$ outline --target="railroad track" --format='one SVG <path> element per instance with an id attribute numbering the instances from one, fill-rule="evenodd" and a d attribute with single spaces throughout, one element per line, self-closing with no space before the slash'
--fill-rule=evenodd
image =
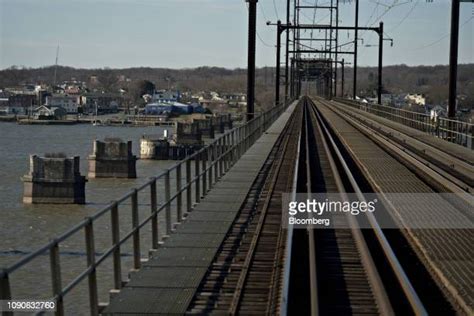
<path id="1" fill-rule="evenodd" d="M 364 314 L 373 315 L 393 315 L 403 312 L 427 316 L 427 312 L 375 218 L 369 216 L 367 219 L 371 227 L 371 234 L 363 233 L 356 218 L 345 213 L 332 216 L 333 223 L 344 224 L 351 229 L 315 229 L 308 227 L 307 232 L 308 240 L 309 296 L 310 307 L 304 308 L 312 314 L 331 315 Z M 298 176 L 305 179 L 303 187 L 299 187 L 299 192 L 355 192 L 361 200 L 364 199 L 360 188 L 330 132 L 313 102 L 308 98 L 304 98 L 305 111 L 303 128 L 304 147 L 302 156 L 306 158 Z M 380 275 L 379 262 L 384 262 L 391 271 L 392 279 Z M 298 312 L 301 306 L 289 303 L 289 313 Z M 295 287 L 289 291 L 294 295 L 302 291 L 302 288 Z M 405 302 L 405 306 L 397 306 L 393 302 Z M 368 237 L 372 238 L 370 242 L 365 241 Z M 348 198 L 342 194 L 340 198 Z M 387 281 L 395 282 L 387 285 Z"/>
<path id="2" fill-rule="evenodd" d="M 469 306 L 472 296 L 469 286 L 465 286 L 461 278 L 456 274 L 465 275 L 470 275 L 469 269 L 456 264 L 467 261 L 472 250 L 468 245 L 472 237 L 472 229 L 432 229 L 416 231 L 412 229 L 390 230 L 386 232 L 410 278 L 430 313 L 455 314 L 471 314 L 473 310 Z M 330 121 L 336 122 L 334 114 L 371 140 L 417 176 L 420 185 L 426 187 L 419 192 L 446 193 L 456 193 L 444 199 L 450 205 L 445 211 L 460 216 L 465 216 L 465 221 L 473 221 L 472 206 L 473 202 L 472 189 L 470 185 L 472 181 L 472 168 L 466 165 L 464 159 L 459 159 L 454 155 L 443 161 L 438 160 L 443 151 L 423 143 L 420 148 L 413 147 L 413 141 L 408 135 L 392 131 L 388 133 L 386 128 L 368 118 L 363 118 L 357 113 L 349 112 L 337 103 L 317 98 L 319 105 L 326 115 L 332 112 Z M 441 254 L 446 256 L 453 251 L 460 251 L 465 254 L 451 257 L 453 264 L 446 273 L 454 279 L 447 278 L 445 274 L 434 261 Z M 431 243 L 439 244 L 440 252 L 431 255 L 424 249 Z M 369 187 L 378 190 L 377 180 L 371 179 L 367 182 Z M 447 240 L 460 240 L 448 247 L 440 241 Z M 400 142 L 395 135 L 401 137 L 405 140 Z M 425 247 L 420 242 L 421 237 L 424 241 Z M 459 178 L 459 170 L 464 170 Z M 354 162 L 352 167 L 360 165 Z M 388 186 L 389 191 L 395 189 Z M 421 151 L 427 155 L 420 155 Z M 424 267 L 419 270 L 415 267 Z"/>
<path id="3" fill-rule="evenodd" d="M 474 180 L 474 154 L 470 153 L 469 157 L 458 157 L 450 154 L 447 148 L 438 148 L 426 143 L 412 137 L 402 130 L 395 129 L 394 127 L 386 126 L 376 121 L 372 118 L 365 117 L 360 110 L 357 112 L 353 109 L 346 108 L 343 104 L 318 98 L 317 101 L 326 106 L 352 124 L 361 126 L 369 130 L 373 134 L 378 134 L 379 142 L 384 142 L 386 146 L 389 144 L 395 149 L 422 165 L 433 174 L 438 174 L 437 179 L 440 184 L 444 185 L 444 189 L 453 192 L 473 192 Z M 382 119 L 375 117 L 375 119 Z"/>
<path id="4" fill-rule="evenodd" d="M 286 235 L 282 227 L 282 206 L 281 194 L 289 190 L 291 182 L 301 122 L 301 106 L 298 107 L 289 122 L 285 133 L 281 136 L 252 188 L 246 204 L 242 209 L 229 232 L 205 278 L 202 282 L 188 309 L 188 314 L 216 313 L 235 314 L 274 314 L 278 312 L 280 302 L 281 280 L 285 251 Z"/>
<path id="5" fill-rule="evenodd" d="M 291 235 L 283 229 L 282 202 L 282 193 L 339 193 L 342 199 L 350 199 L 345 192 L 355 193 L 359 200 L 363 200 L 367 183 L 362 183 L 361 173 L 354 170 L 354 164 L 318 108 L 310 98 L 303 97 L 288 124 L 254 183 L 246 201 L 188 308 L 187 314 L 262 314 L 362 315 L 395 315 L 402 314 L 427 315 L 437 310 L 449 315 L 455 311 L 426 272 L 417 279 L 417 288 L 412 283 L 413 271 L 407 271 L 406 257 L 415 257 L 405 239 L 393 244 L 393 235 L 389 238 L 371 213 L 361 218 L 352 216 L 345 213 L 332 215 L 331 221 L 345 228 L 315 229 L 311 228 L 291 230 Z M 428 285 L 431 289 L 422 294 L 423 300 L 419 297 L 420 283 Z M 421 263 L 413 258 L 415 266 Z M 426 301 L 431 294 L 432 303 Z M 361 229 L 362 225 L 371 229 Z"/>

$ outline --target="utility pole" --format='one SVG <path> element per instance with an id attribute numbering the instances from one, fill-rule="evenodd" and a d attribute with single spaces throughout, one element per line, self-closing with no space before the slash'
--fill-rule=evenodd
<path id="1" fill-rule="evenodd" d="M 329 29 L 329 46 L 328 44 L 329 50 L 329 58 L 330 62 L 329 85 L 328 98 L 332 100 L 333 92 L 333 67 L 332 60 L 333 56 L 332 55 L 333 35 L 333 28 Z M 334 0 L 330 0 L 330 26 L 333 26 L 333 16 Z"/>
<path id="2" fill-rule="evenodd" d="M 452 0 L 451 21 L 450 48 L 450 56 L 449 60 L 450 64 L 449 69 L 449 86 L 448 109 L 448 117 L 451 118 L 455 117 L 456 111 L 456 101 L 457 79 L 458 50 L 459 32 L 460 0 Z"/>
<path id="3" fill-rule="evenodd" d="M 335 44 L 335 59 L 334 78 L 334 96 L 337 97 L 337 83 L 338 55 L 338 34 L 339 30 L 337 29 L 339 25 L 339 0 L 336 0 L 336 25 Z"/>
<path id="4" fill-rule="evenodd" d="M 281 49 L 281 37 L 282 31 L 281 26 L 281 22 L 279 19 L 277 22 L 277 35 L 276 56 L 276 67 L 275 94 L 275 106 L 277 106 L 280 102 L 280 69 Z"/>
<path id="5" fill-rule="evenodd" d="M 378 104 L 381 104 L 381 100 L 382 88 L 383 88 L 382 83 L 382 70 L 383 64 L 382 66 L 383 60 L 383 45 L 384 27 L 384 23 L 380 21 L 379 28 L 379 46 L 378 67 Z"/>
<path id="6" fill-rule="evenodd" d="M 353 80 L 353 97 L 354 101 L 356 99 L 357 91 L 357 63 L 358 43 L 358 30 L 359 10 L 359 0 L 355 0 L 355 34 L 354 51 Z"/>
<path id="7" fill-rule="evenodd" d="M 295 63 L 294 58 L 291 58 L 290 65 L 291 63 L 290 70 L 290 96 L 292 99 L 295 95 L 295 71 L 294 66 L 295 68 Z"/>
<path id="8" fill-rule="evenodd" d="M 55 66 L 54 73 L 54 86 L 56 86 L 57 80 L 57 70 L 58 62 L 59 48 L 59 44 L 58 44 L 56 52 Z"/>
<path id="9" fill-rule="evenodd" d="M 345 80 L 344 76 L 345 68 L 344 69 L 345 61 L 343 57 L 342 61 L 341 78 L 342 82 L 341 83 L 341 97 L 344 97 L 344 88 Z"/>
<path id="10" fill-rule="evenodd" d="M 257 4 L 258 0 L 245 0 L 248 2 L 249 6 L 248 43 L 248 49 L 247 88 L 247 121 L 251 120 L 254 116 L 255 108 L 254 109 L 255 97 L 255 62 L 256 40 L 256 34 Z"/>
<path id="11" fill-rule="evenodd" d="M 286 31 L 286 47 L 285 68 L 285 102 L 289 101 L 288 100 L 289 86 L 289 34 L 290 30 L 288 28 Z M 287 0 L 287 1 L 286 24 L 289 25 L 290 23 L 290 0 Z"/>

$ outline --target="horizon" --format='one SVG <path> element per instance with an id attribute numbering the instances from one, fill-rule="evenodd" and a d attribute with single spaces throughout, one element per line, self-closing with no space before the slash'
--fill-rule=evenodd
<path id="1" fill-rule="evenodd" d="M 232 68 L 228 67 L 214 66 L 204 65 L 192 67 L 175 68 L 163 67 L 142 66 L 124 67 L 117 68 L 105 67 L 90 68 L 82 67 L 77 67 L 66 65 L 62 65 L 58 64 L 57 67 L 69 68 L 79 70 L 119 70 L 138 69 L 147 68 L 151 69 L 170 70 L 195 70 L 201 68 L 215 68 L 228 70 L 235 71 L 242 70 L 246 70 L 246 67 L 242 68 L 238 67 Z M 35 67 L 30 67 L 19 65 L 13 65 L 6 68 L 0 69 L 0 71 L 13 70 L 35 70 L 39 69 L 52 68 L 56 67 L 56 65 L 47 65 Z M 390 67 L 407 67 L 411 68 L 422 67 L 448 67 L 450 64 L 435 64 L 431 65 L 421 64 L 417 65 L 397 64 L 393 64 L 389 65 L 383 65 L 383 68 Z M 275 68 L 275 66 L 257 66 L 256 69 Z M 368 68 L 377 68 L 377 66 L 359 66 L 358 64 L 357 69 Z M 474 62 L 467 63 L 459 63 L 458 66 L 465 66 L 474 65 Z M 346 65 L 344 69 L 352 69 L 351 65 Z M 14 69 L 12 68 L 17 67 Z"/>

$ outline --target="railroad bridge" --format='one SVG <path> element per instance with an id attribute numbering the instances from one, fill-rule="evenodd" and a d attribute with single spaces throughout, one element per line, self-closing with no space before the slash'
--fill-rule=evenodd
<path id="1" fill-rule="evenodd" d="M 57 315 L 73 313 L 67 301 L 77 287 L 84 286 L 91 315 L 206 314 L 370 314 L 472 314 L 474 306 L 474 219 L 472 189 L 474 180 L 473 125 L 452 120 L 435 123 L 425 115 L 378 105 L 369 105 L 341 99 L 328 100 L 320 97 L 304 96 L 293 101 L 281 104 L 228 131 L 207 146 L 133 190 L 3 271 L 0 279 L 1 299 L 16 299 L 13 279 L 20 270 L 34 273 L 35 260 L 47 256 L 50 262 L 51 297 L 57 301 Z M 343 200 L 368 200 L 367 194 L 376 194 L 383 207 L 357 216 L 340 213 L 329 216 L 334 226 L 323 228 L 312 225 L 288 225 L 288 200 L 300 200 L 312 193 L 338 193 Z M 62 263 L 62 247 L 77 235 L 84 239 L 85 267 L 66 282 L 62 274 L 66 267 Z M 390 194 L 400 194 L 405 202 L 415 203 L 416 207 L 409 207 Z M 96 238 L 98 230 L 107 231 L 108 239 Z M 121 222 L 131 217 L 131 226 Z"/>
<path id="2" fill-rule="evenodd" d="M 194 153 L 146 181 L 16 262 L 0 271 L 0 300 L 29 299 L 54 299 L 56 315 L 112 315 L 272 314 L 288 315 L 474 315 L 474 161 L 473 124 L 455 120 L 459 14 L 461 0 L 452 0 L 448 117 L 435 117 L 382 104 L 384 42 L 394 40 L 386 37 L 382 20 L 378 26 L 359 26 L 359 0 L 355 1 L 355 25 L 339 25 L 339 1 L 331 1 L 322 5 L 307 5 L 307 1 L 287 0 L 286 21 L 266 24 L 276 28 L 275 103 L 270 109 L 255 113 L 255 56 L 257 0 L 246 0 L 249 16 L 247 115 L 245 122 L 228 130 Z M 358 102 L 357 71 L 359 31 L 378 33 L 377 104 Z M 346 55 L 353 56 L 351 99 L 346 99 L 344 68 Z M 282 34 L 286 36 L 284 76 L 280 75 Z M 25 296 L 23 289 L 33 283 L 41 290 L 37 297 Z M 303 23 L 306 10 L 314 10 L 312 25 Z M 353 35 L 348 43 L 339 43 L 340 31 Z M 284 77 L 284 103 L 280 99 L 280 78 Z M 327 16 L 316 23 L 316 10 Z M 45 262 L 50 269 L 47 274 L 40 273 Z M 72 251 L 83 256 L 68 257 Z M 340 49 L 349 44 L 354 50 Z"/>

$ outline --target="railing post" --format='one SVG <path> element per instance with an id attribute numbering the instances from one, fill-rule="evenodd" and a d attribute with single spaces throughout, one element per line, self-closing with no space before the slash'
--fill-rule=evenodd
<path id="1" fill-rule="evenodd" d="M 231 167 L 232 163 L 232 134 L 230 133 L 228 133 L 227 138 L 227 152 L 228 150 L 227 159 L 227 169 L 228 171 Z"/>
<path id="2" fill-rule="evenodd" d="M 240 128 L 235 130 L 235 161 L 237 161 L 240 157 Z"/>
<path id="3" fill-rule="evenodd" d="M 254 121 L 254 120 L 250 122 L 247 127 L 246 134 L 247 141 L 246 142 L 246 150 L 248 150 L 251 146 L 252 129 Z"/>
<path id="4" fill-rule="evenodd" d="M 170 173 L 168 169 L 165 175 L 165 198 L 166 208 L 165 206 L 166 214 L 166 232 L 167 236 L 170 236 L 172 231 L 171 209 L 171 200 L 170 202 L 171 197 L 170 184 Z"/>
<path id="5" fill-rule="evenodd" d="M 223 176 L 224 172 L 224 167 L 223 169 L 224 161 L 224 153 L 225 151 L 223 143 L 223 138 L 220 138 L 219 141 L 219 178 L 220 178 Z"/>
<path id="6" fill-rule="evenodd" d="M 213 149 L 214 145 L 210 145 L 207 149 L 206 154 L 207 154 L 207 158 L 209 162 L 208 180 L 208 184 L 209 190 L 212 189 L 213 185 Z"/>
<path id="7" fill-rule="evenodd" d="M 226 134 L 222 137 L 223 141 L 223 165 L 224 173 L 226 173 L 228 169 L 228 152 L 227 139 L 228 135 Z"/>
<path id="8" fill-rule="evenodd" d="M 248 127 L 247 144 L 247 151 L 251 146 L 252 142 L 253 128 L 255 120 L 252 120 L 249 125 Z"/>
<path id="9" fill-rule="evenodd" d="M 187 212 L 190 212 L 192 207 L 192 185 L 191 181 L 192 177 L 191 172 L 191 160 L 188 158 L 186 161 L 186 183 L 187 187 L 186 192 Z"/>
<path id="10" fill-rule="evenodd" d="M 240 125 L 238 132 L 238 156 L 239 158 L 243 155 L 244 149 L 243 150 L 244 142 L 244 129 Z"/>
<path id="11" fill-rule="evenodd" d="M 115 201 L 111 209 L 111 223 L 112 239 L 112 243 L 115 248 L 113 252 L 113 257 L 114 279 L 114 288 L 119 291 L 122 287 L 121 263 L 121 252 L 119 243 L 120 241 L 120 231 L 119 222 L 118 205 Z"/>
<path id="12" fill-rule="evenodd" d="M 132 226 L 134 230 L 133 235 L 133 247 L 134 265 L 134 269 L 139 269 L 141 265 L 140 242 L 140 234 L 138 226 L 139 226 L 138 202 L 138 192 L 135 188 L 133 191 L 132 198 Z"/>
<path id="13" fill-rule="evenodd" d="M 157 202 L 157 182 L 156 178 L 151 178 L 152 181 L 150 185 L 150 201 L 152 217 L 151 219 L 152 239 L 152 249 L 157 249 L 159 244 L 159 237 L 158 216 L 157 211 L 158 207 Z"/>
<path id="14" fill-rule="evenodd" d="M 181 191 L 182 187 L 182 181 L 181 179 L 182 175 L 181 168 L 181 164 L 178 164 L 176 168 L 176 182 L 177 202 L 177 221 L 179 224 L 182 220 L 182 195 Z"/>
<path id="15" fill-rule="evenodd" d="M 247 144 L 248 130 L 248 124 L 243 126 L 242 135 L 242 155 L 246 152 L 247 148 Z"/>
<path id="16" fill-rule="evenodd" d="M 228 164 L 228 169 L 230 169 L 232 165 L 233 157 L 232 139 L 232 134 L 233 133 L 229 132 L 228 137 L 228 154 L 228 158 L 227 162 Z"/>
<path id="17" fill-rule="evenodd" d="M 12 299 L 11 294 L 11 288 L 9 279 L 9 275 L 6 269 L 4 269 L 4 270 L 0 272 L 0 300 L 4 300 L 3 301 Z M 8 316 L 12 316 L 14 312 L 3 312 L 3 314 L 1 315 Z"/>
<path id="18" fill-rule="evenodd" d="M 56 298 L 56 310 L 55 314 L 59 316 L 64 315 L 64 303 L 63 298 L 61 293 L 62 291 L 61 273 L 60 262 L 59 246 L 57 242 L 54 242 L 54 244 L 50 250 L 50 264 L 52 283 L 53 296 Z"/>
<path id="19" fill-rule="evenodd" d="M 253 138 L 252 136 L 252 141 L 249 147 L 251 147 L 255 142 L 258 132 L 259 128 L 258 124 L 259 120 L 259 118 L 258 117 L 253 123 L 252 134 Z"/>
<path id="20" fill-rule="evenodd" d="M 233 130 L 230 135 L 231 135 L 231 164 L 234 165 L 236 161 L 236 146 L 235 148 L 236 140 L 236 130 Z"/>
<path id="21" fill-rule="evenodd" d="M 214 157 L 213 162 L 214 174 L 215 182 L 217 182 L 219 178 L 218 170 L 219 168 L 219 158 L 218 160 L 219 155 L 218 152 L 219 144 L 218 142 L 214 142 L 213 147 L 213 153 Z"/>
<path id="22" fill-rule="evenodd" d="M 204 151 L 201 153 L 202 157 L 202 174 L 203 172 L 202 179 L 202 184 L 203 188 L 202 191 L 202 195 L 205 196 L 207 192 L 207 157 L 205 157 L 205 156 L 207 152 L 205 151 Z"/>
<path id="23" fill-rule="evenodd" d="M 246 149 L 246 127 L 245 124 L 242 128 L 241 132 L 242 136 L 241 138 L 242 138 L 241 155 L 243 155 L 245 153 Z"/>
<path id="24" fill-rule="evenodd" d="M 93 222 L 91 218 L 88 218 L 87 223 L 85 227 L 85 238 L 87 259 L 87 263 L 88 267 L 92 267 L 92 271 L 88 275 L 89 296 L 90 310 L 91 315 L 98 315 L 99 313 L 98 306 L 99 308 L 97 283 L 96 268 L 94 267 L 95 263 L 95 247 L 93 226 Z"/>
<path id="25" fill-rule="evenodd" d="M 200 158 L 198 153 L 195 157 L 195 179 L 196 177 L 195 186 L 195 199 L 196 203 L 200 203 L 201 194 L 200 193 L 200 180 L 201 182 L 200 175 Z"/>

